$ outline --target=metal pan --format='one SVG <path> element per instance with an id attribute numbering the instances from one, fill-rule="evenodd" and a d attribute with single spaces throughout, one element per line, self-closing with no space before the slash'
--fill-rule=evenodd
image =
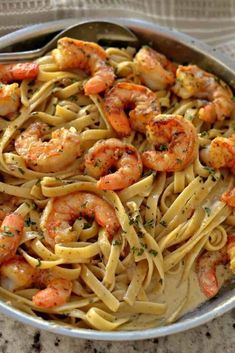
<path id="1" fill-rule="evenodd" d="M 0 50 L 6 47 L 20 50 L 27 49 L 26 44 L 40 46 L 44 39 L 67 27 L 77 23 L 92 20 L 104 20 L 118 23 L 126 25 L 138 35 L 143 44 L 151 43 L 158 50 L 179 63 L 194 63 L 211 72 L 217 75 L 229 84 L 235 91 L 235 62 L 231 59 L 225 56 L 197 40 L 191 37 L 173 30 L 161 27 L 156 24 L 154 18 L 140 15 L 130 11 L 108 10 L 108 13 L 103 10 L 81 10 L 81 14 L 79 19 L 62 20 L 35 25 L 15 32 L 0 38 Z M 176 323 L 166 326 L 143 330 L 111 332 L 102 332 L 89 329 L 72 328 L 45 321 L 41 319 L 32 317 L 10 306 L 4 302 L 0 302 L 0 311 L 10 317 L 32 326 L 59 334 L 86 339 L 99 340 L 121 341 L 128 340 L 137 340 L 163 336 L 187 330 L 205 323 L 221 315 L 235 307 L 235 286 L 233 281 L 224 287 L 216 297 L 201 306 L 192 312 L 184 316 Z"/>

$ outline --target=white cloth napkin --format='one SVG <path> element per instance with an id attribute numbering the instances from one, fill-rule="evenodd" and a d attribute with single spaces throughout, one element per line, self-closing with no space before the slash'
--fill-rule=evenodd
<path id="1" fill-rule="evenodd" d="M 4 34 L 29 25 L 58 19 L 79 17 L 82 9 L 97 8 L 106 10 L 112 8 L 116 8 L 124 10 L 128 8 L 142 14 L 144 13 L 155 17 L 157 23 L 164 26 L 173 27 L 181 31 L 203 40 L 210 45 L 219 49 L 230 56 L 235 57 L 235 0 L 27 0 L 0 0 L 0 35 Z"/>

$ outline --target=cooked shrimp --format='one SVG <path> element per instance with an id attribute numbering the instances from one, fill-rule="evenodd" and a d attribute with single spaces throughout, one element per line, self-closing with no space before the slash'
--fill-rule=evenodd
<path id="1" fill-rule="evenodd" d="M 38 64 L 30 62 L 26 62 L 24 63 L 4 64 L 0 64 L 0 82 L 8 83 L 14 81 L 20 81 L 26 79 L 34 79 L 38 76 L 39 68 Z"/>
<path id="2" fill-rule="evenodd" d="M 69 241 L 73 240 L 74 234 L 71 234 L 71 224 L 75 221 L 77 217 L 81 216 L 94 217 L 96 221 L 101 227 L 105 227 L 107 232 L 111 237 L 119 229 L 120 225 L 114 210 L 112 206 L 106 201 L 92 193 L 78 191 L 59 197 L 52 199 L 44 211 L 41 221 L 41 228 L 44 233 L 46 241 L 52 246 L 56 243 Z M 72 239 L 68 239 L 71 235 Z"/>
<path id="3" fill-rule="evenodd" d="M 161 90 L 165 89 L 174 84 L 175 81 L 176 65 L 168 60 L 164 55 L 157 52 L 149 47 L 145 46 L 140 49 L 136 55 L 134 59 L 135 64 L 140 77 L 141 82 L 152 90 Z"/>
<path id="4" fill-rule="evenodd" d="M 34 170 L 41 172 L 57 172 L 71 165 L 80 155 L 80 139 L 78 133 L 62 128 L 52 132 L 52 136 L 51 140 L 47 142 L 43 142 L 41 138 L 48 132 L 48 128 L 47 124 L 40 122 L 34 122 L 25 131 L 16 138 L 15 143 L 15 148 L 18 154 L 22 156 L 29 167 Z"/>
<path id="5" fill-rule="evenodd" d="M 155 93 L 143 86 L 124 82 L 117 83 L 106 95 L 103 106 L 105 114 L 108 120 L 113 128 L 119 136 L 126 136 L 130 135 L 132 129 L 145 133 L 146 129 L 146 124 L 156 115 L 160 113 L 160 107 Z M 130 123 L 124 109 L 130 109 L 129 113 Z"/>
<path id="6" fill-rule="evenodd" d="M 235 175 L 235 135 L 234 135 L 229 138 L 219 137 L 217 137 L 212 140 L 211 144 L 206 148 L 201 150 L 200 152 L 200 156 L 203 161 L 210 166 L 216 169 L 222 168 L 226 167 L 230 169 L 233 174 Z"/>
<path id="7" fill-rule="evenodd" d="M 15 256 L 15 257 L 3 263 L 1 267 L 0 267 L 1 285 L 5 288 L 11 291 L 16 291 L 14 290 L 29 288 L 33 285 L 40 287 L 47 287 L 44 289 L 40 290 L 33 296 L 32 300 L 34 304 L 40 307 L 45 308 L 51 308 L 55 306 L 62 305 L 68 300 L 71 294 L 72 288 L 72 282 L 69 280 L 61 278 L 55 278 L 55 277 L 50 270 L 40 270 L 32 267 L 23 257 L 19 256 Z"/>
<path id="8" fill-rule="evenodd" d="M 12 257 L 8 260 L 3 262 L 0 268 L 1 286 L 11 291 L 14 291 L 20 289 L 29 288 L 32 286 L 36 271 L 22 256 L 15 255 L 17 256 Z"/>
<path id="9" fill-rule="evenodd" d="M 197 153 L 198 143 L 196 130 L 192 123 L 179 115 L 159 115 L 152 119 L 147 126 L 147 137 L 157 150 L 143 152 L 142 157 L 143 164 L 147 167 L 156 171 L 161 171 L 170 172 L 184 170 L 195 158 Z"/>
<path id="10" fill-rule="evenodd" d="M 17 83 L 13 83 L 13 84 L 6 85 L 4 84 L 0 84 L 0 116 L 6 116 L 17 111 L 20 105 L 20 89 Z"/>
<path id="11" fill-rule="evenodd" d="M 113 84 L 115 77 L 114 73 L 113 68 L 106 64 L 106 53 L 104 49 L 95 43 L 82 41 L 65 37 L 58 41 L 57 49 L 53 50 L 52 54 L 60 69 L 81 69 L 87 71 L 92 77 L 88 80 L 84 86 L 85 94 L 90 95 L 99 93 L 105 90 Z"/>
<path id="12" fill-rule="evenodd" d="M 142 171 L 142 161 L 139 152 L 131 145 L 124 143 L 119 140 L 114 138 L 111 138 L 107 140 L 99 141 L 90 149 L 85 157 L 85 165 L 87 173 L 95 178 L 100 178 L 97 184 L 97 188 L 105 190 L 119 190 L 127 187 L 136 182 L 140 178 Z M 116 168 L 116 172 L 108 174 L 112 167 Z"/>
<path id="13" fill-rule="evenodd" d="M 235 208 L 235 186 L 233 189 L 227 192 L 223 193 L 222 197 L 221 198 L 222 202 L 223 201 L 229 206 L 233 208 Z"/>
<path id="14" fill-rule="evenodd" d="M 11 213 L 5 217 L 1 225 L 0 234 L 0 263 L 2 263 L 7 260 L 14 256 L 16 252 L 22 237 L 23 230 L 24 224 L 24 219 L 19 215 L 15 213 Z"/>
<path id="15" fill-rule="evenodd" d="M 41 290 L 33 296 L 32 300 L 34 304 L 40 307 L 46 308 L 50 308 L 56 306 L 63 305 L 69 298 L 71 294 L 72 288 L 72 283 L 70 280 L 59 278 L 61 279 L 54 279 L 50 281 L 45 289 Z"/>
<path id="16" fill-rule="evenodd" d="M 190 65 L 188 66 L 179 66 L 176 73 L 176 83 L 173 89 L 174 93 L 180 97 L 184 99 L 192 97 L 200 98 L 201 99 L 205 99 L 209 101 L 206 105 L 199 110 L 199 118 L 210 123 L 214 123 L 217 120 L 223 120 L 227 117 L 230 117 L 235 107 L 235 105 L 232 99 L 233 95 L 229 87 L 223 82 L 218 80 L 218 78 L 211 74 L 201 69 L 195 65 Z"/>
<path id="17" fill-rule="evenodd" d="M 207 251 L 200 255 L 197 261 L 196 267 L 196 271 L 200 287 L 202 291 L 206 297 L 210 298 L 216 295 L 219 291 L 219 287 L 217 278 L 216 273 L 216 266 L 220 264 L 226 264 L 228 260 L 227 251 L 226 247 L 218 251 L 210 252 Z"/>
<path id="18" fill-rule="evenodd" d="M 233 273 L 235 274 L 235 234 L 230 234 L 232 235 L 229 235 L 227 247 L 227 251 L 230 262 L 230 267 Z"/>

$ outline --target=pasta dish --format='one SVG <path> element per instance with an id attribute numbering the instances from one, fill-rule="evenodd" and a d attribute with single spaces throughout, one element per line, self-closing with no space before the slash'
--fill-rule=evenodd
<path id="1" fill-rule="evenodd" d="M 32 316 L 36 316 L 64 325 L 101 330 L 132 330 L 169 324 L 185 313 L 217 294 L 223 283 L 235 273 L 235 133 L 235 100 L 228 85 L 212 74 L 192 64 L 180 65 L 171 61 L 162 54 L 145 45 L 137 51 L 132 48 L 103 48 L 97 44 L 64 37 L 59 40 L 56 49 L 34 62 L 0 65 L 0 168 L 1 172 L 0 191 L 0 296 L 2 300 Z"/>

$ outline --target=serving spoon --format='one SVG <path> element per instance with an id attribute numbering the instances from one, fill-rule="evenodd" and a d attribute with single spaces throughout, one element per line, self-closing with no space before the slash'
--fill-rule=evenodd
<path id="1" fill-rule="evenodd" d="M 123 46 L 131 46 L 137 48 L 139 47 L 139 41 L 135 34 L 126 27 L 118 24 L 104 21 L 87 21 L 89 22 L 80 23 L 72 26 L 60 32 L 51 40 L 45 45 L 39 49 L 6 53 L 0 53 L 0 63 L 6 63 L 20 61 L 27 61 L 36 59 L 42 56 L 56 47 L 58 39 L 64 37 L 69 37 L 86 41 L 96 42 L 97 43 L 104 46 L 114 46 L 118 47 Z"/>

